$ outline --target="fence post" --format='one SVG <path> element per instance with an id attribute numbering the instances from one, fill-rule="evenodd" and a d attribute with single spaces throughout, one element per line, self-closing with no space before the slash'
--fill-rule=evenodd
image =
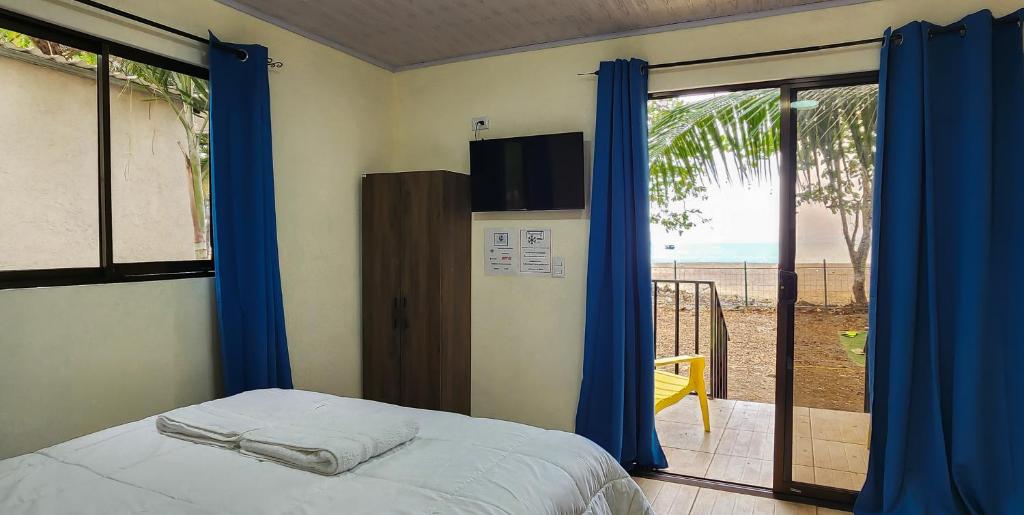
<path id="1" fill-rule="evenodd" d="M 823 283 L 824 299 L 824 303 L 826 310 L 829 306 L 828 298 L 827 279 L 827 260 L 823 258 Z"/>
<path id="2" fill-rule="evenodd" d="M 674 281 L 675 286 L 674 307 L 674 321 L 675 325 L 674 346 L 675 354 L 676 356 L 680 355 L 679 349 L 680 345 L 680 284 L 678 281 Z M 679 375 L 679 363 L 676 363 L 674 369 L 675 373 Z"/>
<path id="3" fill-rule="evenodd" d="M 744 284 L 744 306 L 749 308 L 748 285 L 748 270 L 747 263 L 745 260 L 743 264 Z"/>
<path id="4" fill-rule="evenodd" d="M 699 342 L 700 338 L 700 282 L 694 282 L 694 336 L 695 334 L 694 340 L 695 354 L 700 354 L 700 346 Z"/>
<path id="5" fill-rule="evenodd" d="M 674 280 L 678 280 L 678 261 L 674 259 L 673 264 L 673 278 Z"/>
<path id="6" fill-rule="evenodd" d="M 658 281 L 654 279 L 653 284 L 653 336 L 655 343 L 655 348 L 657 348 L 657 343 L 658 325 L 657 321 L 658 307 Z"/>

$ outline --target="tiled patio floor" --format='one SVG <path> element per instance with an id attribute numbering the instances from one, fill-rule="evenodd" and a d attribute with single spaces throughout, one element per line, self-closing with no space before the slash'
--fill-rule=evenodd
<path id="1" fill-rule="evenodd" d="M 668 472 L 766 487 L 772 485 L 775 405 L 735 400 L 709 399 L 711 433 L 704 433 L 696 396 L 691 396 L 660 412 L 656 417 L 658 435 L 669 462 Z M 864 481 L 868 458 L 867 442 L 869 414 L 802 407 L 796 407 L 794 414 L 794 461 L 793 480 L 854 490 L 859 490 Z"/>

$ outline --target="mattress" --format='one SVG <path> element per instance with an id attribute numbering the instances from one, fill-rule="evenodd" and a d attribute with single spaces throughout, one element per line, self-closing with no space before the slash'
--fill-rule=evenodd
<path id="1" fill-rule="evenodd" d="M 251 458 L 232 451 L 182 441 L 158 434 L 152 417 L 94 433 L 32 453 L 0 461 L 0 514 L 94 513 L 247 514 L 625 514 L 654 514 L 637 484 L 605 451 L 587 439 L 569 433 L 541 429 L 521 424 L 396 406 L 305 391 L 269 389 L 249 392 L 210 402 L 219 408 L 271 421 L 288 420 L 327 402 L 357 413 L 399 413 L 419 421 L 420 431 L 416 438 L 341 475 L 326 477 Z"/>

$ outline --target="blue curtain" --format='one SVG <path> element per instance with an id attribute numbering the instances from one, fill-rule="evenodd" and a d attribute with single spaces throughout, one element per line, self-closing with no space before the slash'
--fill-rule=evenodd
<path id="1" fill-rule="evenodd" d="M 918 21 L 887 33 L 881 63 L 871 305 L 872 435 L 867 480 L 854 508 L 857 513 L 937 514 L 958 513 L 993 514 L 1024 513 L 1024 416 L 1024 332 L 1019 324 L 1024 317 L 1024 183 L 1024 56 L 1019 12 L 1007 19 L 995 20 L 987 10 L 969 16 L 945 29 Z"/>
<path id="2" fill-rule="evenodd" d="M 226 395 L 262 388 L 292 388 L 292 383 L 285 327 L 278 257 L 267 62 L 267 48 L 255 45 L 228 45 L 220 42 L 210 33 L 211 163 L 214 254 L 216 273 L 216 289 L 224 390 Z M 247 59 L 240 59 L 234 49 L 247 52 Z"/>
<path id="3" fill-rule="evenodd" d="M 648 193 L 647 110 L 647 74 L 644 60 L 601 62 L 598 74 L 598 98 L 594 150 L 593 181 L 587 283 L 587 295 L 583 377 L 576 419 L 576 432 L 598 443 L 628 469 L 668 467 L 654 428 L 653 372 L 654 353 Z"/>

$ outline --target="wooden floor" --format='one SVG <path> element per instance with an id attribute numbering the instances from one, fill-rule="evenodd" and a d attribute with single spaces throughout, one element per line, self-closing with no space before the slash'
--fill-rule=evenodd
<path id="1" fill-rule="evenodd" d="M 669 464 L 667 472 L 765 487 L 772 485 L 775 418 L 775 407 L 771 404 L 733 400 L 709 399 L 711 433 L 704 433 L 696 397 L 692 395 L 656 414 L 656 422 L 658 435 Z M 869 414 L 800 407 L 794 409 L 794 461 L 793 480 L 858 491 L 864 482 L 868 455 L 867 442 Z"/>
<path id="2" fill-rule="evenodd" d="M 836 515 L 849 513 L 814 506 L 783 501 L 774 499 L 666 482 L 643 478 L 635 478 L 637 482 L 651 503 L 656 515 L 731 515 L 735 514 L 752 515 Z"/>

